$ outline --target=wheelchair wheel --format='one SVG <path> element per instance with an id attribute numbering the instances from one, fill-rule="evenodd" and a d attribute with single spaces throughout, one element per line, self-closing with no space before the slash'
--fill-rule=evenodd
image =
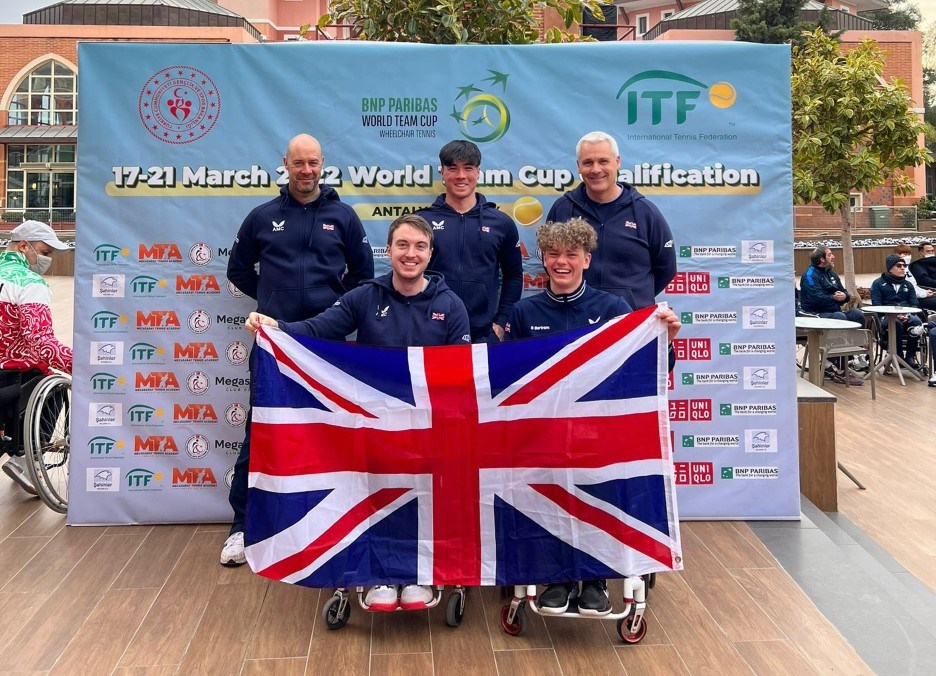
<path id="1" fill-rule="evenodd" d="M 70 444 L 71 378 L 66 375 L 55 374 L 44 378 L 31 394 L 25 411 L 24 428 L 25 453 L 27 469 L 40 498 L 54 511 L 66 514 L 68 501 L 68 465 Z"/>

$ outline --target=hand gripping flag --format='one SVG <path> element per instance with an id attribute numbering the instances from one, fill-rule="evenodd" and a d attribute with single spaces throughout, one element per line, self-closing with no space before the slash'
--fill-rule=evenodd
<path id="1" fill-rule="evenodd" d="M 595 326 L 542 338 L 501 344 L 398 349 L 376 348 L 292 336 L 272 328 L 259 331 L 253 379 L 252 435 L 246 532 L 248 561 L 255 572 L 270 578 L 313 587 L 348 587 L 373 584 L 519 584 L 620 577 L 682 568 L 666 398 L 667 333 L 652 307 Z"/>

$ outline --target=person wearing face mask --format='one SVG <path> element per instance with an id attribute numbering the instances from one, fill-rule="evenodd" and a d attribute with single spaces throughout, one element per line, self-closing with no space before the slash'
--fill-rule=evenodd
<path id="1" fill-rule="evenodd" d="M 59 240 L 52 228 L 47 224 L 31 220 L 21 224 L 11 231 L 11 240 L 5 251 L 0 252 L 0 371 L 17 372 L 17 385 L 20 389 L 20 410 L 24 410 L 29 395 L 42 378 L 54 370 L 72 373 L 72 350 L 56 339 L 53 330 L 51 312 L 51 290 L 42 275 L 49 270 L 54 252 L 67 249 L 68 245 Z M 31 495 L 37 493 L 28 478 L 21 457 L 11 457 L 2 467 L 3 471 Z"/>
<path id="2" fill-rule="evenodd" d="M 912 251 L 906 243 L 901 243 L 894 248 L 894 253 L 900 257 L 907 265 L 905 280 L 913 286 L 921 308 L 929 310 L 936 310 L 936 295 L 917 279 L 911 265 L 912 257 Z"/>

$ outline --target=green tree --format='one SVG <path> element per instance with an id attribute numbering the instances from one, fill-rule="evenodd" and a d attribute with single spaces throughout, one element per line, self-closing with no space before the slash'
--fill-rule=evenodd
<path id="1" fill-rule="evenodd" d="M 826 9 L 821 10 L 819 23 L 803 21 L 802 10 L 806 0 L 739 0 L 735 18 L 731 22 L 731 28 L 736 32 L 736 40 L 765 44 L 782 44 L 789 43 L 798 44 L 805 33 L 810 32 L 817 27 L 826 28 L 828 24 L 828 15 Z"/>
<path id="2" fill-rule="evenodd" d="M 873 40 L 865 40 L 843 55 L 837 42 L 817 30 L 809 35 L 804 45 L 793 49 L 791 88 L 792 92 L 793 192 L 796 203 L 818 202 L 827 212 L 841 216 L 845 283 L 853 298 L 857 298 L 852 247 L 852 216 L 849 207 L 849 195 L 853 192 L 866 192 L 890 180 L 895 194 L 909 194 L 915 189 L 911 180 L 901 169 L 927 163 L 932 159 L 927 149 L 918 147 L 918 135 L 924 131 L 924 125 L 913 111 L 915 106 L 908 89 L 899 78 L 887 83 L 883 78 L 884 54 Z"/>
<path id="3" fill-rule="evenodd" d="M 394 42 L 416 42 L 436 44 L 478 43 L 485 44 L 525 44 L 540 41 L 540 24 L 534 16 L 534 9 L 540 5 L 557 10 L 567 29 L 574 23 L 582 23 L 583 8 L 589 8 L 597 18 L 603 18 L 596 0 L 333 0 L 328 7 L 330 11 L 318 20 L 320 28 L 330 24 L 351 24 L 361 39 Z M 554 27 L 546 35 L 546 42 L 560 42 L 578 40 L 577 36 Z M 304 34 L 308 29 L 307 25 L 301 29 Z"/>
<path id="4" fill-rule="evenodd" d="M 885 0 L 887 7 L 875 10 L 859 12 L 859 16 L 869 19 L 873 22 L 873 30 L 917 30 L 921 17 L 920 11 L 915 4 L 906 0 Z"/>

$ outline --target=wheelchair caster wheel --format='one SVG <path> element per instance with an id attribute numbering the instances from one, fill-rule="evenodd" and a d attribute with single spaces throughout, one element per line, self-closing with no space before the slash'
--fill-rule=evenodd
<path id="1" fill-rule="evenodd" d="M 526 628 L 526 619 L 525 610 L 522 604 L 518 607 L 512 623 L 508 622 L 508 618 L 510 610 L 510 604 L 503 606 L 500 615 L 501 624 L 504 631 L 511 636 L 519 636 L 523 634 Z"/>
<path id="2" fill-rule="evenodd" d="M 617 621 L 617 631 L 624 642 L 628 644 L 637 644 L 641 642 L 647 633 L 647 623 L 645 618 L 641 618 L 639 625 L 635 630 L 633 624 L 635 619 L 633 615 L 630 615 Z"/>
<path id="3" fill-rule="evenodd" d="M 456 627 L 460 626 L 464 615 L 464 611 L 466 600 L 466 592 L 453 592 L 449 597 L 447 602 L 445 614 L 446 624 L 450 627 Z"/>
<path id="4" fill-rule="evenodd" d="M 345 626 L 350 617 L 350 604 L 346 598 L 343 610 L 341 607 L 341 598 L 337 596 L 333 596 L 324 604 L 322 612 L 322 618 L 328 628 L 332 630 L 336 630 Z"/>

